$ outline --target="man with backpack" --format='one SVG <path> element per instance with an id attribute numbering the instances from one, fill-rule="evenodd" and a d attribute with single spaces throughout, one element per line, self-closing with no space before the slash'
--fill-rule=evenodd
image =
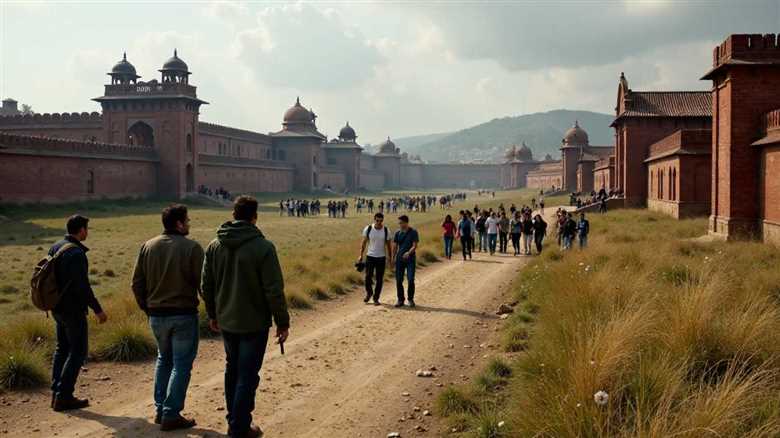
<path id="1" fill-rule="evenodd" d="M 191 375 L 192 365 L 197 354 L 199 337 L 198 301 L 204 252 L 198 243 L 186 237 L 190 229 L 187 207 L 183 205 L 171 205 L 162 211 L 163 233 L 143 244 L 137 259 L 132 280 L 132 289 L 138 305 L 149 317 L 149 323 L 157 343 L 158 348 L 153 395 L 156 409 L 155 423 L 160 425 L 162 432 L 195 427 L 196 421 L 181 416 Z"/>
<path id="2" fill-rule="evenodd" d="M 366 295 L 363 302 L 367 304 L 373 299 L 374 305 L 380 305 L 380 296 L 382 291 L 385 267 L 391 260 L 387 258 L 392 256 L 391 251 L 391 236 L 388 228 L 383 224 L 384 216 L 381 212 L 374 215 L 374 224 L 368 225 L 363 229 L 363 236 L 358 264 L 363 262 L 364 253 L 366 255 L 365 268 L 365 285 Z M 373 285 L 374 277 L 376 282 L 375 286 Z"/>
<path id="3" fill-rule="evenodd" d="M 217 232 L 217 236 L 206 249 L 202 278 L 202 296 L 208 316 L 211 330 L 222 333 L 226 356 L 225 383 L 224 390 L 227 410 L 228 432 L 229 437 L 258 438 L 264 435 L 260 428 L 252 424 L 252 412 L 255 406 L 256 391 L 260 380 L 259 375 L 266 349 L 272 323 L 276 324 L 277 343 L 282 344 L 288 339 L 290 320 L 285 297 L 282 271 L 274 245 L 256 228 L 258 203 L 254 197 L 240 196 L 234 201 L 233 220 L 222 224 Z"/>
<path id="4" fill-rule="evenodd" d="M 461 211 L 460 214 L 461 218 L 457 225 L 457 237 L 460 241 L 462 250 L 463 260 L 465 261 L 468 255 L 468 259 L 472 259 L 473 241 L 474 224 L 470 217 L 470 211 Z"/>
<path id="5" fill-rule="evenodd" d="M 408 303 L 410 307 L 415 307 L 414 294 L 415 296 L 415 285 L 414 281 L 416 265 L 416 251 L 419 240 L 419 235 L 417 231 L 409 226 L 409 218 L 405 215 L 399 216 L 399 228 L 394 237 L 394 254 L 393 258 L 396 262 L 395 269 L 398 300 L 394 307 L 403 307 L 405 300 L 404 288 L 403 283 L 405 276 L 408 282 L 407 289 Z"/>
<path id="6" fill-rule="evenodd" d="M 487 216 L 487 211 L 482 211 L 478 216 L 476 222 L 476 226 L 477 236 L 479 240 L 479 245 L 478 247 L 480 252 L 487 252 L 488 250 L 487 225 L 486 227 Z"/>
<path id="7" fill-rule="evenodd" d="M 66 226 L 68 234 L 63 239 L 52 246 L 48 254 L 52 258 L 59 300 L 52 310 L 52 314 L 56 323 L 56 347 L 53 357 L 51 389 L 53 393 L 51 407 L 58 412 L 89 407 L 88 399 L 79 399 L 74 396 L 75 385 L 80 371 L 88 353 L 88 333 L 87 310 L 92 309 L 101 324 L 106 322 L 107 316 L 96 298 L 89 282 L 88 274 L 89 270 L 86 253 L 89 249 L 81 243 L 88 238 L 88 218 L 80 215 L 74 215 L 69 218 Z"/>

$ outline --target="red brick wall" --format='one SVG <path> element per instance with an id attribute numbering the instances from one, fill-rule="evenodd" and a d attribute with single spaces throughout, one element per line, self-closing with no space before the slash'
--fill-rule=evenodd
<path id="1" fill-rule="evenodd" d="M 761 183 L 761 190 L 763 198 L 761 204 L 761 216 L 764 220 L 773 222 L 780 225 L 780 144 L 763 147 L 761 158 L 762 162 Z"/>
<path id="2" fill-rule="evenodd" d="M 220 187 L 232 193 L 284 192 L 293 191 L 293 171 L 284 169 L 265 169 L 207 165 L 201 164 L 197 171 L 198 177 L 198 182 L 213 190 Z"/>

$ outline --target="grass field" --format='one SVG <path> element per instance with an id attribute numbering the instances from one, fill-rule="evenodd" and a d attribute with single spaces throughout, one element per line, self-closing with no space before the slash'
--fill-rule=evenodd
<path id="1" fill-rule="evenodd" d="M 0 358 L 5 357 L 7 369 L 10 355 L 17 361 L 43 364 L 52 347 L 51 321 L 31 306 L 28 295 L 28 283 L 32 268 L 54 242 L 62 238 L 65 218 L 76 211 L 90 217 L 90 236 L 85 243 L 89 247 L 90 277 L 97 295 L 106 307 L 111 321 L 103 326 L 92 324 L 90 348 L 92 357 L 97 359 L 124 360 L 148 357 L 150 339 L 144 315 L 136 309 L 129 285 L 136 256 L 141 244 L 161 231 L 160 211 L 168 203 L 147 201 L 110 202 L 106 201 L 75 206 L 8 208 L 0 212 L 3 216 L 0 234 L 0 259 L 5 261 L 0 272 L 0 331 L 10 334 L 0 339 Z M 310 308 L 318 301 L 345 293 L 363 279 L 352 267 L 358 255 L 362 227 L 372 221 L 368 213 L 357 216 L 352 207 L 346 219 L 329 219 L 325 209 L 320 217 L 297 218 L 279 217 L 277 196 L 261 197 L 263 205 L 258 222 L 259 229 L 276 245 L 284 271 L 288 300 L 293 308 Z M 445 213 L 437 207 L 426 213 L 411 212 L 411 224 L 421 232 L 419 264 L 433 262 L 442 250 L 439 225 Z M 230 217 L 230 208 L 201 205 L 190 205 L 191 237 L 205 247 L 214 237 L 216 228 Z M 519 205 L 532 196 L 532 191 L 497 192 L 495 199 L 470 193 L 469 198 L 446 212 L 456 217 L 458 209 L 514 203 Z M 392 231 L 397 229 L 396 215 L 386 215 Z M 371 194 L 376 199 L 386 198 L 399 193 Z M 0 360 L 0 388 L 2 384 L 3 365 Z M 430 192 L 436 194 L 449 193 L 443 190 Z"/>
<path id="2" fill-rule="evenodd" d="M 490 367 L 472 385 L 451 389 L 440 398 L 440 409 L 464 436 L 493 437 L 772 437 L 780 435 L 780 362 L 780 249 L 758 243 L 705 242 L 694 238 L 706 232 L 706 219 L 678 221 L 642 210 L 622 210 L 603 216 L 591 215 L 592 236 L 589 249 L 562 254 L 556 249 L 534 260 L 516 281 L 515 292 L 519 305 L 503 332 L 508 370 L 502 376 Z M 608 397 L 597 404 L 594 395 L 602 390 Z"/>

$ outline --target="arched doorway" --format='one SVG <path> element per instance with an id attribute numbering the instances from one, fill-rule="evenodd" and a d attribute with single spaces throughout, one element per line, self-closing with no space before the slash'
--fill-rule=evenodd
<path id="1" fill-rule="evenodd" d="M 138 121 L 129 128 L 128 133 L 128 143 L 132 145 L 146 146 L 153 147 L 154 145 L 154 132 L 151 126 L 143 122 Z"/>
<path id="2" fill-rule="evenodd" d="M 190 193 L 195 191 L 194 190 L 194 172 L 192 164 L 187 164 L 186 169 L 186 192 Z"/>
<path id="3" fill-rule="evenodd" d="M 95 180 L 94 171 L 90 170 L 87 173 L 87 193 L 90 194 L 94 194 L 95 192 Z"/>

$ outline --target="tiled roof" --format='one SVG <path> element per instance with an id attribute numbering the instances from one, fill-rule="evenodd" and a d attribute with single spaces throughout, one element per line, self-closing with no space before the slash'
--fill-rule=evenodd
<path id="1" fill-rule="evenodd" d="M 627 96 L 625 110 L 617 117 L 710 117 L 712 113 L 712 102 L 711 93 L 706 91 L 688 91 L 654 92 L 632 91 Z"/>

